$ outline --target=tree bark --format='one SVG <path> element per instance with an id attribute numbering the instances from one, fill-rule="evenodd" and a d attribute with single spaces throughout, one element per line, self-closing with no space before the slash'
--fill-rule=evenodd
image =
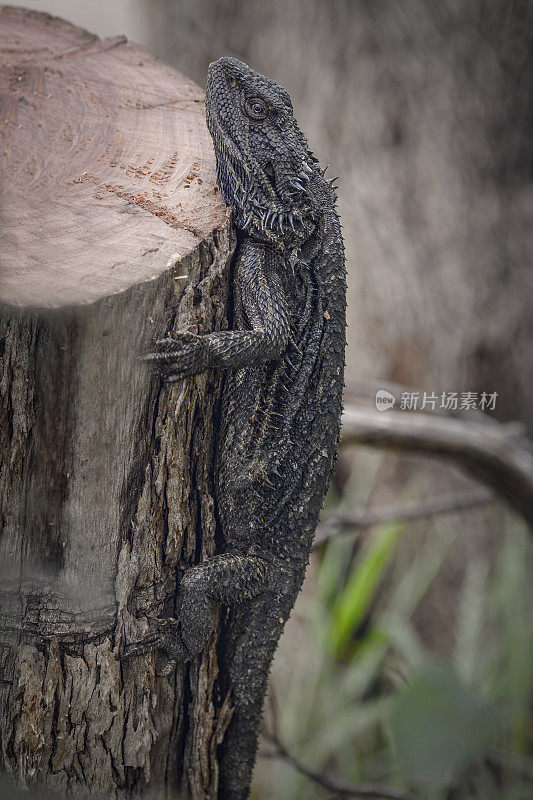
<path id="1" fill-rule="evenodd" d="M 0 473 L 1 643 L 0 722 L 3 768 L 25 786 L 75 791 L 77 796 L 127 797 L 148 789 L 151 797 L 164 797 L 169 785 L 196 800 L 216 796 L 216 747 L 229 719 L 229 704 L 217 694 L 216 635 L 202 657 L 174 669 L 159 650 L 124 658 L 124 645 L 141 639 L 150 629 L 152 617 L 174 615 L 179 571 L 214 552 L 217 527 L 213 491 L 213 452 L 221 378 L 211 372 L 169 387 L 151 378 L 139 356 L 170 328 L 206 332 L 226 326 L 228 271 L 234 244 L 231 223 L 215 187 L 214 160 L 203 118 L 202 93 L 194 84 L 122 38 L 103 41 L 58 19 L 22 9 L 0 9 L 0 132 L 3 155 L 2 242 L 0 298 Z"/>

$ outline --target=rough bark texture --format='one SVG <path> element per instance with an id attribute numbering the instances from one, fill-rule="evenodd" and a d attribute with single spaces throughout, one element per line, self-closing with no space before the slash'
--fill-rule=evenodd
<path id="1" fill-rule="evenodd" d="M 218 411 L 220 380 L 212 371 L 167 389 L 152 379 L 138 357 L 170 327 L 205 333 L 226 326 L 228 269 L 234 245 L 231 224 L 214 189 L 214 161 L 203 121 L 202 92 L 180 75 L 157 63 L 146 51 L 119 40 L 111 45 L 46 15 L 3 9 L 0 14 L 6 45 L 2 50 L 2 124 L 2 148 L 10 159 L 10 187 L 4 186 L 2 276 L 0 291 L 0 527 L 0 625 L 1 647 L 0 722 L 3 767 L 24 785 L 75 791 L 76 796 L 126 797 L 149 788 L 151 797 L 163 797 L 170 784 L 196 800 L 215 796 L 215 749 L 230 712 L 215 688 L 218 672 L 215 636 L 203 656 L 172 671 L 161 652 L 123 657 L 123 646 L 140 638 L 150 627 L 150 617 L 173 616 L 179 570 L 215 551 L 216 520 L 212 485 L 214 432 Z M 72 135 L 71 180 L 58 183 L 60 143 Z M 41 125 L 46 133 L 36 146 L 34 167 L 24 156 Z M 120 192 L 107 191 L 112 171 L 121 172 Z M 142 167 L 136 172 L 127 156 L 132 146 Z M 136 110 L 123 131 L 125 107 Z M 122 156 L 108 146 L 119 137 Z M 191 208 L 199 206 L 192 231 Z M 61 102 L 71 96 L 68 114 Z M 163 186 L 155 179 L 166 170 Z M 148 90 L 154 107 L 145 104 Z"/>

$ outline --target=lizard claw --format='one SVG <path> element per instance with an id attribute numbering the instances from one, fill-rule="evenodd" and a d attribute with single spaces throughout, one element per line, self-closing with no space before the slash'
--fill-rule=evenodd
<path id="1" fill-rule="evenodd" d="M 184 661 L 191 657 L 182 643 L 179 620 L 173 618 L 149 618 L 151 628 L 140 640 L 129 642 L 123 646 L 122 657 L 127 659 L 133 656 L 142 655 L 157 649 L 163 650 L 171 662 L 168 671 L 171 671 L 175 663 Z"/>
<path id="2" fill-rule="evenodd" d="M 156 341 L 157 350 L 143 356 L 142 360 L 163 376 L 164 379 L 170 382 L 175 382 L 203 371 L 209 366 L 209 356 L 206 341 L 206 337 L 188 332 L 178 332 Z"/>

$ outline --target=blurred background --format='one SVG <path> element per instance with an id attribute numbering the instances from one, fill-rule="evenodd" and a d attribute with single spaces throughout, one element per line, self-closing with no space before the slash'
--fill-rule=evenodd
<path id="1" fill-rule="evenodd" d="M 292 98 L 296 116 L 319 160 L 339 176 L 339 205 L 346 242 L 348 277 L 347 402 L 355 402 L 390 383 L 410 391 L 496 393 L 494 419 L 519 422 L 533 435 L 532 270 L 533 150 L 532 3 L 527 0 L 157 0 L 26 0 L 22 5 L 59 15 L 102 36 L 125 34 L 204 86 L 208 62 L 231 53 L 286 86 Z M 296 762 L 344 782 L 372 781 L 416 790 L 434 800 L 530 800 L 533 795 L 533 623 L 532 550 L 525 523 L 506 506 L 493 499 L 471 509 L 357 526 L 317 547 L 308 577 L 277 654 L 252 797 L 291 800 L 347 796 L 306 777 Z M 478 490 L 458 469 L 437 460 L 352 446 L 343 448 L 328 509 L 345 513 L 399 505 L 416 507 L 441 496 Z"/>

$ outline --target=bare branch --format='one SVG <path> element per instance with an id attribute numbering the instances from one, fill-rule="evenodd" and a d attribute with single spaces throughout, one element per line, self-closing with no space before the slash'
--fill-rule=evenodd
<path id="1" fill-rule="evenodd" d="M 480 490 L 434 498 L 409 506 L 397 506 L 371 509 L 360 513 L 355 512 L 348 514 L 331 514 L 326 516 L 317 529 L 313 546 L 315 549 L 334 536 L 351 532 L 355 529 L 361 529 L 391 521 L 400 521 L 416 519 L 475 508 L 493 502 L 495 498 L 493 493 L 487 489 Z"/>
<path id="2" fill-rule="evenodd" d="M 372 783 L 351 783 L 341 781 L 335 778 L 331 778 L 308 767 L 290 753 L 275 734 L 263 732 L 264 737 L 274 748 L 273 752 L 260 752 L 261 757 L 268 758 L 278 758 L 282 759 L 311 780 L 338 796 L 362 798 L 384 798 L 388 800 L 420 800 L 417 796 L 412 793 L 390 787 Z"/>
<path id="3" fill-rule="evenodd" d="M 517 425 L 489 424 L 432 416 L 416 412 L 379 411 L 367 408 L 347 406 L 343 415 L 342 440 L 344 444 L 357 443 L 383 447 L 399 448 L 448 458 L 464 468 L 474 477 L 492 487 L 523 515 L 527 522 L 533 527 L 533 450 L 530 441 L 517 437 Z"/>

